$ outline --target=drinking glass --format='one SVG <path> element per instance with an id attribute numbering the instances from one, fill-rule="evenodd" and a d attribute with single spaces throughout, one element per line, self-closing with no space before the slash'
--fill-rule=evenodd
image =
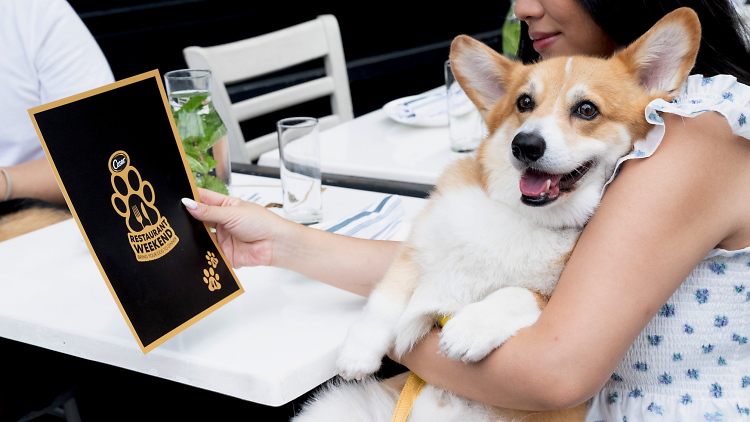
<path id="1" fill-rule="evenodd" d="M 229 156 L 227 129 L 214 107 L 211 98 L 211 74 L 210 70 L 184 69 L 165 73 L 165 83 L 170 106 L 189 164 L 197 186 L 227 195 L 231 186 L 231 172 Z"/>
<path id="2" fill-rule="evenodd" d="M 476 150 L 479 146 L 486 132 L 486 127 L 482 118 L 477 109 L 466 95 L 454 77 L 449 60 L 445 62 L 445 77 L 447 93 L 447 105 L 449 120 L 449 129 L 451 145 L 451 149 L 455 152 L 470 152 Z"/>
<path id="3" fill-rule="evenodd" d="M 277 125 L 280 161 L 280 171 L 283 194 L 283 209 L 286 218 L 304 224 L 313 224 L 322 220 L 322 191 L 319 131 L 318 120 L 314 118 L 304 117 L 295 117 L 279 120 Z"/>
<path id="4" fill-rule="evenodd" d="M 520 20 L 516 17 L 514 12 L 517 0 L 512 0 L 502 28 L 502 54 L 512 59 L 517 57 L 520 37 Z"/>

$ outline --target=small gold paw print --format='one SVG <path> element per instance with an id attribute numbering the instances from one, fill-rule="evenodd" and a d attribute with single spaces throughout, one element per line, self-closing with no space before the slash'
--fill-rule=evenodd
<path id="1" fill-rule="evenodd" d="M 220 289 L 222 287 L 218 281 L 220 279 L 219 275 L 215 273 L 213 268 L 209 268 L 208 270 L 204 269 L 204 275 L 203 280 L 208 286 L 210 291 L 212 291 Z"/>
<path id="2" fill-rule="evenodd" d="M 215 254 L 209 251 L 206 255 L 205 257 L 207 260 L 209 265 L 211 265 L 214 269 L 216 268 L 218 263 L 218 259 L 215 256 Z"/>

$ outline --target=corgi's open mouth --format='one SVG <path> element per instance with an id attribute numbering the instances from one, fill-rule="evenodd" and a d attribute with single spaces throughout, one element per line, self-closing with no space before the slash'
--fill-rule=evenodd
<path id="1" fill-rule="evenodd" d="M 561 192 L 573 191 L 575 185 L 588 171 L 593 165 L 593 161 L 588 161 L 568 174 L 553 174 L 542 172 L 532 168 L 528 168 L 521 177 L 520 184 L 520 188 L 522 195 L 521 202 L 530 206 L 543 206 L 552 203 L 559 197 Z"/>

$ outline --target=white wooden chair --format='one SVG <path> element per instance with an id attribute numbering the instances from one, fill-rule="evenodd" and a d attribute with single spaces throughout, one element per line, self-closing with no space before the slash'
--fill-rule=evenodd
<path id="1" fill-rule="evenodd" d="M 317 19 L 267 34 L 227 44 L 211 47 L 188 47 L 182 50 L 189 68 L 210 69 L 213 75 L 212 99 L 217 110 L 228 128 L 231 161 L 249 163 L 265 152 L 277 148 L 277 137 L 276 132 L 245 142 L 239 123 L 252 118 L 325 96 L 330 96 L 332 115 L 319 119 L 321 131 L 353 118 L 350 90 L 340 31 L 336 18 L 332 15 L 321 15 Z M 225 85 L 270 73 L 321 57 L 324 61 L 326 76 L 236 103 L 231 103 Z"/>

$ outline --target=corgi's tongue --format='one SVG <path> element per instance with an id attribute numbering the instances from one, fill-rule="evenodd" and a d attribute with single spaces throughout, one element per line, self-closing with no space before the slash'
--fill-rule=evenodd
<path id="1" fill-rule="evenodd" d="M 552 174 L 535 172 L 529 169 L 527 169 L 520 181 L 520 189 L 523 195 L 533 197 L 539 197 L 546 192 L 552 198 L 558 196 L 559 192 L 559 182 L 563 175 L 561 174 Z"/>

